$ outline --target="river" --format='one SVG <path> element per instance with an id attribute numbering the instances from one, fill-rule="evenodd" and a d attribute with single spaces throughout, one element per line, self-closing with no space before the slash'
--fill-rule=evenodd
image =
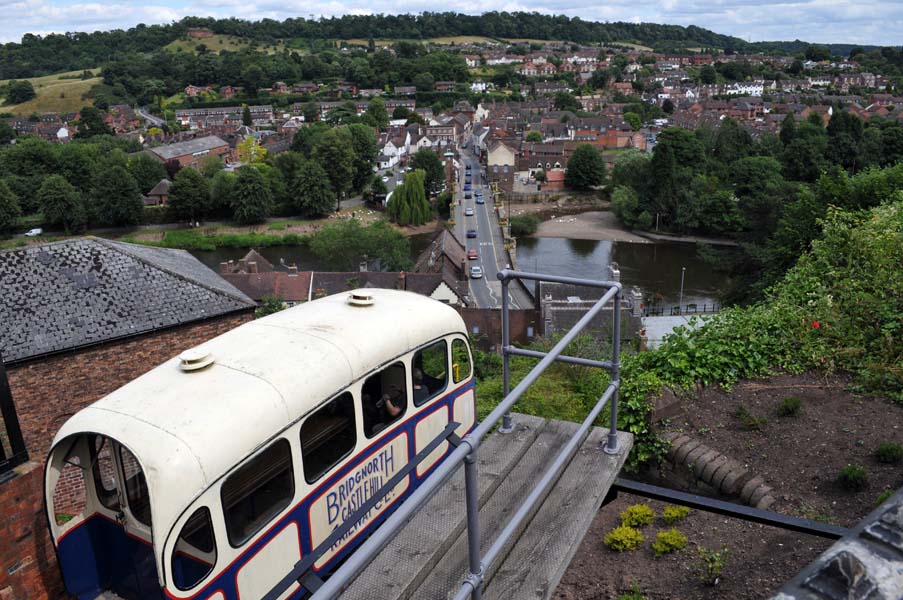
<path id="1" fill-rule="evenodd" d="M 726 287 L 727 279 L 725 275 L 716 272 L 696 254 L 696 244 L 674 242 L 640 243 L 529 237 L 518 239 L 517 258 L 519 269 L 607 280 L 609 263 L 617 262 L 625 288 L 639 287 L 648 303 L 667 306 L 677 304 L 680 296 L 682 267 L 687 269 L 684 273 L 683 304 L 697 303 L 702 310 L 702 305 L 716 303 L 718 292 Z"/>

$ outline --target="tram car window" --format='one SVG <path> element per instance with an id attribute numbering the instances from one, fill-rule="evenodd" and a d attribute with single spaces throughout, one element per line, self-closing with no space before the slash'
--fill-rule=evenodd
<path id="1" fill-rule="evenodd" d="M 172 559 L 173 580 L 179 590 L 187 590 L 192 588 L 211 572 L 215 565 L 217 558 L 217 553 L 214 532 L 208 507 L 201 507 L 194 512 L 183 527 L 176 544 Z"/>
<path id="2" fill-rule="evenodd" d="M 471 373 L 471 363 L 469 351 L 466 343 L 462 339 L 457 339 L 452 342 L 453 383 L 458 383 L 470 377 Z"/>
<path id="3" fill-rule="evenodd" d="M 97 496 L 102 505 L 111 510 L 120 510 L 120 504 L 116 484 L 116 469 L 111 452 L 111 444 L 107 437 L 95 435 L 89 443 L 89 447 L 91 454 L 92 470 Z"/>
<path id="4" fill-rule="evenodd" d="M 354 410 L 354 400 L 351 393 L 345 392 L 321 408 L 307 419 L 302 426 L 300 432 L 303 465 L 305 478 L 308 483 L 313 483 L 349 454 L 354 449 L 356 442 L 356 428 Z"/>
<path id="5" fill-rule="evenodd" d="M 129 510 L 139 523 L 150 526 L 151 522 L 150 500 L 145 475 L 139 463 L 132 453 L 126 447 L 120 447 L 120 460 L 124 475 L 127 499 Z"/>
<path id="6" fill-rule="evenodd" d="M 290 444 L 286 439 L 280 439 L 246 463 L 227 478 L 222 487 L 221 496 L 227 532 L 230 544 L 236 548 L 241 546 L 289 504 L 294 494 L 294 482 Z"/>
<path id="7" fill-rule="evenodd" d="M 362 387 L 362 404 L 365 436 L 372 438 L 389 425 L 403 417 L 407 408 L 406 368 L 402 362 L 396 362 L 367 379 Z"/>
<path id="8" fill-rule="evenodd" d="M 412 362 L 412 383 L 413 397 L 415 406 L 420 406 L 443 391 L 447 384 L 447 344 L 444 340 L 440 340 L 416 352 Z"/>

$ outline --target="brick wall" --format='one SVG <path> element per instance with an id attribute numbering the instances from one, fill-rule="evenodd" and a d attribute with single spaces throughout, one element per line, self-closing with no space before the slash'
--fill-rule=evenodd
<path id="1" fill-rule="evenodd" d="M 493 349 L 501 343 L 501 310 L 470 308 L 459 308 L 459 312 L 464 320 L 468 331 L 474 343 L 480 346 L 483 351 Z M 510 336 L 512 342 L 526 344 L 532 341 L 535 336 L 540 335 L 537 311 L 532 309 L 526 310 L 512 310 L 509 313 Z"/>
<path id="2" fill-rule="evenodd" d="M 17 476 L 0 486 L 0 600 L 35 600 L 66 597 L 60 577 L 43 507 L 43 461 L 56 432 L 69 416 L 175 355 L 251 320 L 254 313 L 246 312 L 63 354 L 8 367 L 7 374 L 29 455 L 34 460 L 15 469 Z M 65 512 L 78 513 L 84 502 L 84 482 L 74 473 L 64 479 Z"/>

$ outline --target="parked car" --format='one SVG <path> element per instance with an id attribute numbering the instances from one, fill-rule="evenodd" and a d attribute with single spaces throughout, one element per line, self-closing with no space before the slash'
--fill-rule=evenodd
<path id="1" fill-rule="evenodd" d="M 383 182 L 386 183 L 389 181 L 389 177 L 387 176 L 383 176 L 382 179 Z"/>
<path id="2" fill-rule="evenodd" d="M 482 278 L 483 274 L 482 268 L 478 266 L 472 266 L 470 270 L 470 274 L 471 278 Z"/>
<path id="3" fill-rule="evenodd" d="M 478 259 L 478 251 L 475 249 L 471 249 L 467 251 L 467 258 L 470 260 L 474 260 Z"/>
<path id="4" fill-rule="evenodd" d="M 474 209 L 470 207 L 466 207 L 468 208 L 465 208 L 464 213 L 465 216 L 474 216 Z"/>
<path id="5" fill-rule="evenodd" d="M 477 196 L 475 199 L 476 204 L 485 204 L 485 201 L 483 197 L 481 196 Z"/>
<path id="6" fill-rule="evenodd" d="M 464 198 L 467 199 L 471 199 L 472 197 L 473 196 L 469 193 L 465 193 Z"/>
<path id="7" fill-rule="evenodd" d="M 43 234 L 43 230 L 40 228 L 34 228 L 25 233 L 24 235 L 28 237 L 34 237 L 39 236 Z"/>
<path id="8" fill-rule="evenodd" d="M 474 229 L 468 229 L 466 233 L 466 237 L 469 238 L 476 238 L 477 236 L 477 231 Z"/>
<path id="9" fill-rule="evenodd" d="M 472 188 L 473 187 L 469 184 L 465 184 L 463 189 L 466 191 L 470 191 Z"/>

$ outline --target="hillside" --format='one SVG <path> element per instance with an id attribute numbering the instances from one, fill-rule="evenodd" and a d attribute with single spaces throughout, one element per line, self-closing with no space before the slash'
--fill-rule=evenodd
<path id="1" fill-rule="evenodd" d="M 11 113 L 18 116 L 27 116 L 35 113 L 40 114 L 50 112 L 76 112 L 84 106 L 93 104 L 92 100 L 83 98 L 93 86 L 102 83 L 102 79 L 99 75 L 99 69 L 90 69 L 97 76 L 87 79 L 78 78 L 83 71 L 72 71 L 45 76 L 28 78 L 35 89 L 37 97 L 27 102 L 16 105 L 0 104 L 0 111 Z M 1 80 L 0 86 L 6 85 L 10 80 Z"/>
<path id="2" fill-rule="evenodd" d="M 235 51 L 251 48 L 271 54 L 281 51 L 285 46 L 280 40 L 272 44 L 257 44 L 251 38 L 230 35 L 215 34 L 209 37 L 199 38 L 184 36 L 167 44 L 164 49 L 177 52 L 188 52 L 197 54 L 199 46 L 203 45 L 208 51 L 218 53 L 224 50 Z"/>

